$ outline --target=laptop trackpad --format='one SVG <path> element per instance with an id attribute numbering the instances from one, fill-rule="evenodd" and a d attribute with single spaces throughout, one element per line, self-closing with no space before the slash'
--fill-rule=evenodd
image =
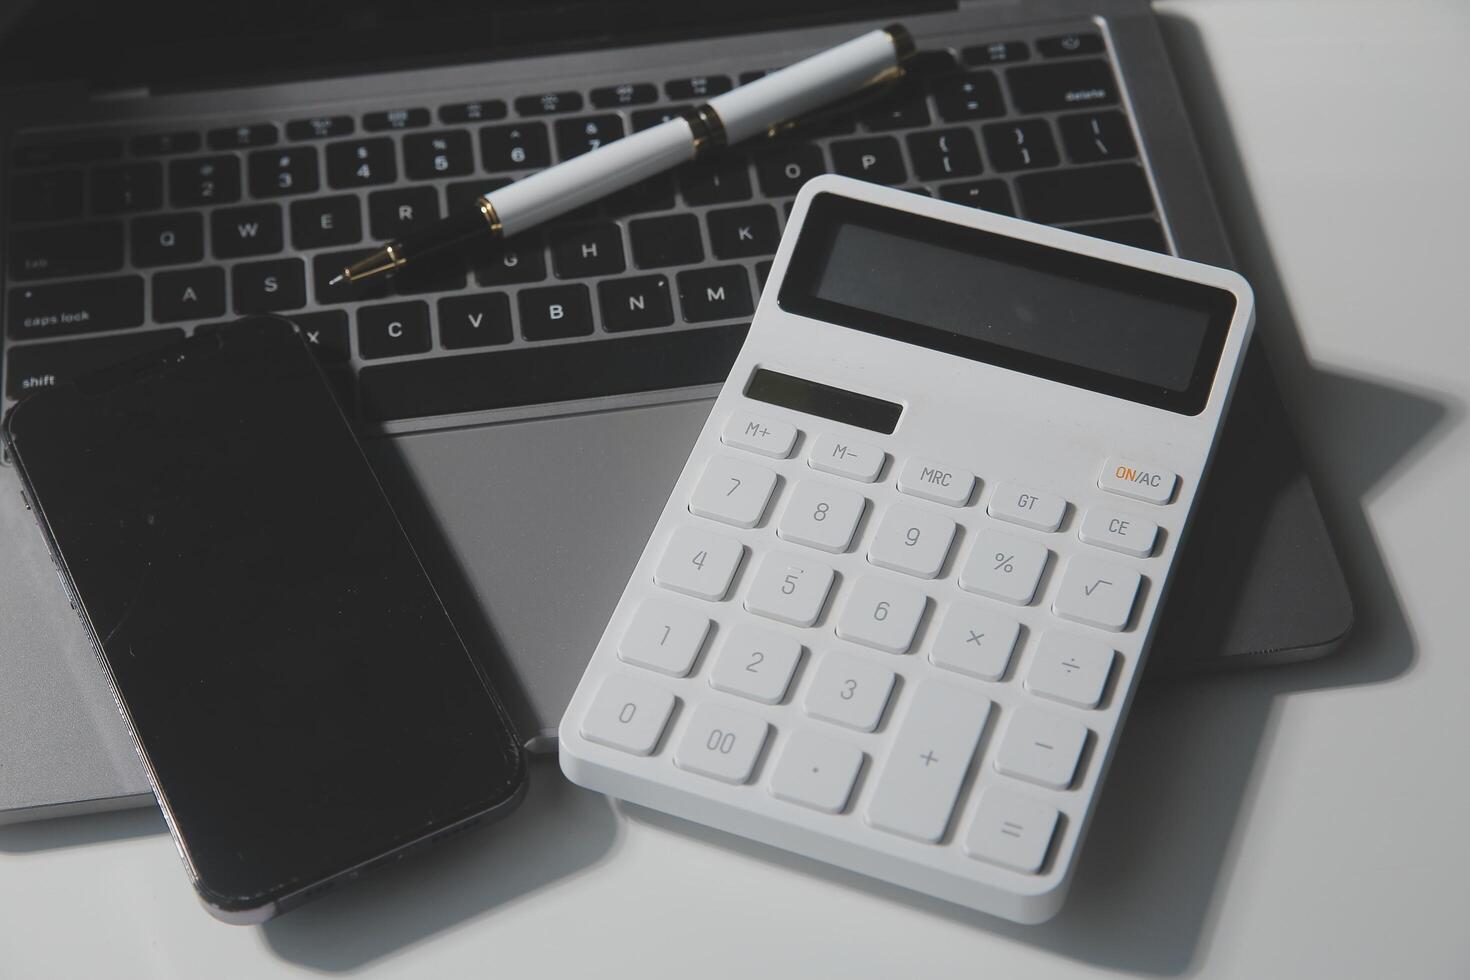
<path id="1" fill-rule="evenodd" d="M 502 646 L 515 677 L 494 678 L 508 704 L 520 701 L 516 723 L 528 741 L 539 732 L 551 736 L 658 517 L 712 403 L 702 400 L 599 413 L 366 440 L 371 460 L 472 652 Z"/>

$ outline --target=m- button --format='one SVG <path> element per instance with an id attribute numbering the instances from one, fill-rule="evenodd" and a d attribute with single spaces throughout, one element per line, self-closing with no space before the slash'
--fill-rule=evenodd
<path id="1" fill-rule="evenodd" d="M 870 483 L 876 480 L 887 458 L 886 453 L 877 447 L 824 433 L 814 441 L 808 460 L 809 464 L 814 469 L 850 478 L 861 482 Z"/>
<path id="2" fill-rule="evenodd" d="M 775 458 L 787 458 L 790 454 L 798 434 L 797 429 L 791 424 L 737 411 L 728 418 L 722 432 L 722 441 L 727 445 Z"/>
<path id="3" fill-rule="evenodd" d="M 929 460 L 911 458 L 905 462 L 898 475 L 897 485 L 899 492 L 951 506 L 963 506 L 970 498 L 976 479 L 975 475 L 967 470 L 946 466 Z"/>

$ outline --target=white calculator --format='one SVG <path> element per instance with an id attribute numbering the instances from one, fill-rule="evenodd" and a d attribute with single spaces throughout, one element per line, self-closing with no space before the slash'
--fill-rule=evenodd
<path id="1" fill-rule="evenodd" d="M 1059 910 L 1145 658 L 1179 547 L 1193 513 L 1254 320 L 1252 293 L 1242 277 L 1223 270 L 845 178 L 820 176 L 802 188 L 746 341 L 559 727 L 561 768 L 575 783 L 1008 919 L 1039 923 Z"/>

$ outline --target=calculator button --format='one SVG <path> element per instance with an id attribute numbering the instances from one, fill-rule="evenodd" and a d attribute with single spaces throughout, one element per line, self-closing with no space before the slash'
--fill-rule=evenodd
<path id="1" fill-rule="evenodd" d="M 1059 813 L 1055 808 L 1002 787 L 988 786 L 981 791 L 977 808 L 963 841 L 963 849 L 970 856 L 1029 874 L 1036 874 L 1042 867 L 1059 819 Z"/>
<path id="2" fill-rule="evenodd" d="M 990 517 L 1048 532 L 1057 530 L 1065 514 L 1067 503 L 1065 499 L 1053 494 L 1040 493 L 1012 484 L 1001 484 L 996 486 L 987 510 Z"/>
<path id="3" fill-rule="evenodd" d="M 948 555 L 956 530 L 956 524 L 951 520 L 912 507 L 894 506 L 887 510 L 868 550 L 868 561 L 877 566 L 928 579 L 936 578 Z"/>
<path id="4" fill-rule="evenodd" d="M 775 632 L 747 625 L 735 626 L 723 644 L 711 670 L 709 683 L 717 689 L 769 704 L 779 703 L 784 696 L 801 656 L 802 646 L 793 639 Z"/>
<path id="5" fill-rule="evenodd" d="M 882 770 L 865 818 L 871 826 L 924 842 L 936 842 L 943 836 L 992 704 L 988 700 L 932 678 L 919 683 Z"/>
<path id="6" fill-rule="evenodd" d="M 778 522 L 777 533 L 782 539 L 832 553 L 841 553 L 847 549 L 866 506 L 866 499 L 859 493 L 814 481 L 803 481 L 797 483 Z"/>
<path id="7" fill-rule="evenodd" d="M 963 506 L 970 498 L 976 479 L 971 471 L 945 466 L 925 459 L 909 458 L 900 469 L 897 481 L 898 490 L 902 493 L 952 506 Z"/>
<path id="8" fill-rule="evenodd" d="M 1156 543 L 1159 527 L 1152 522 L 1129 515 L 1101 508 L 1091 508 L 1080 523 L 1079 537 L 1083 542 L 1136 557 L 1146 557 L 1152 554 Z"/>
<path id="9" fill-rule="evenodd" d="M 848 593 L 842 610 L 837 619 L 836 634 L 842 638 L 894 654 L 906 653 L 910 647 L 919 622 L 929 602 L 923 594 L 876 576 L 866 576 L 859 579 Z"/>
<path id="10" fill-rule="evenodd" d="M 1036 647 L 1025 682 L 1026 689 L 1033 693 L 1082 708 L 1094 708 L 1100 701 L 1112 668 L 1115 654 L 1111 648 L 1067 633 L 1051 630 L 1043 633 Z"/>
<path id="11" fill-rule="evenodd" d="M 857 748 L 834 738 L 814 732 L 800 731 L 790 736 L 778 760 L 771 779 L 770 792 L 778 798 L 824 812 L 839 813 L 845 809 L 864 759 L 864 753 Z"/>
<path id="12" fill-rule="evenodd" d="M 701 530 L 684 527 L 674 532 L 655 571 L 654 578 L 659 586 L 699 598 L 716 601 L 724 598 L 744 553 L 744 546 L 733 539 Z"/>
<path id="13" fill-rule="evenodd" d="M 809 715 L 862 731 L 874 731 L 887 704 L 895 679 L 894 673 L 859 658 L 830 652 L 822 660 L 804 696 L 804 709 Z"/>
<path id="14" fill-rule="evenodd" d="M 1071 785 L 1076 775 L 1079 760 L 1088 735 L 1088 728 L 1071 718 L 1036 708 L 1020 707 L 1011 712 L 995 758 L 995 767 L 1001 773 L 1031 781 L 1054 789 L 1065 789 Z"/>
<path id="15" fill-rule="evenodd" d="M 1105 463 L 1097 485 L 1104 490 L 1156 504 L 1167 504 L 1173 497 L 1177 481 L 1177 474 L 1123 458 L 1110 457 Z"/>
<path id="16" fill-rule="evenodd" d="M 834 578 L 834 571 L 829 567 L 789 553 L 771 552 L 763 557 L 753 577 L 744 602 L 745 608 L 750 612 L 793 625 L 807 627 L 814 625 L 824 606 Z"/>
<path id="17" fill-rule="evenodd" d="M 696 515 L 743 528 L 755 527 L 764 513 L 776 481 L 776 473 L 756 464 L 721 456 L 710 459 L 690 499 L 689 510 Z"/>
<path id="18" fill-rule="evenodd" d="M 766 722 L 755 716 L 718 705 L 706 703 L 695 708 L 674 753 L 674 762 L 680 768 L 734 784 L 744 784 L 749 778 L 757 758 L 766 740 L 769 727 Z"/>
<path id="19" fill-rule="evenodd" d="M 705 641 L 711 624 L 708 618 L 692 610 L 664 600 L 649 599 L 640 606 L 618 647 L 618 656 L 624 661 L 675 676 L 687 675 Z"/>
<path id="20" fill-rule="evenodd" d="M 994 530 L 986 530 L 978 534 L 968 560 L 960 573 L 959 586 L 966 590 L 1020 605 L 1030 604 L 1050 553 L 1045 547 Z"/>
<path id="21" fill-rule="evenodd" d="M 945 612 L 929 654 L 929 660 L 936 665 L 988 681 L 999 680 L 1007 671 L 1020 630 L 1018 621 L 994 613 L 976 604 L 962 602 L 950 606 Z"/>
<path id="22" fill-rule="evenodd" d="M 656 685 L 613 673 L 605 679 L 582 721 L 579 732 L 588 740 L 639 755 L 650 755 L 658 743 L 675 703 L 674 695 Z"/>
<path id="23" fill-rule="evenodd" d="M 727 419 L 722 432 L 722 440 L 725 444 L 775 458 L 785 458 L 789 456 L 799 431 L 791 424 L 737 411 Z"/>
<path id="24" fill-rule="evenodd" d="M 887 458 L 886 453 L 877 447 L 828 434 L 823 434 L 815 440 L 808 458 L 809 465 L 815 469 L 868 483 L 876 480 Z"/>
<path id="25" fill-rule="evenodd" d="M 1136 571 L 1114 564 L 1082 556 L 1074 556 L 1068 563 L 1062 576 L 1061 585 L 1053 601 L 1053 612 L 1061 617 L 1111 631 L 1121 631 L 1127 626 L 1142 578 Z"/>

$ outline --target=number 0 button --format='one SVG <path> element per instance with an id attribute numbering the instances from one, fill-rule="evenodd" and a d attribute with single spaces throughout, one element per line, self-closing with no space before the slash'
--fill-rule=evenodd
<path id="1" fill-rule="evenodd" d="M 656 746 L 674 706 L 674 695 L 659 686 L 614 673 L 606 678 L 583 719 L 580 731 L 585 739 L 638 755 L 650 755 Z"/>
<path id="2" fill-rule="evenodd" d="M 752 715 L 707 703 L 695 707 L 686 729 L 675 750 L 674 761 L 680 768 L 734 784 L 747 783 L 767 736 L 768 723 Z"/>

